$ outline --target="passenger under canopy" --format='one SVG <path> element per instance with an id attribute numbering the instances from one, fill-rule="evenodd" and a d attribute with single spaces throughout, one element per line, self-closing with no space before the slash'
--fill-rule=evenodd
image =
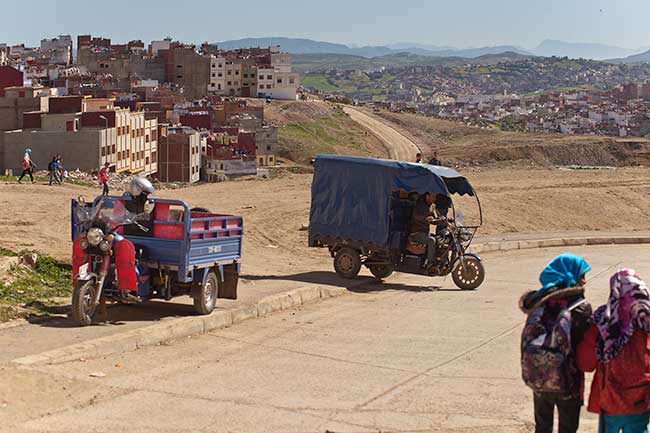
<path id="1" fill-rule="evenodd" d="M 347 156 L 319 155 L 315 162 L 315 171 L 312 187 L 312 199 L 310 215 L 309 244 L 315 246 L 323 239 L 333 237 L 357 241 L 366 244 L 387 245 L 390 233 L 391 194 L 396 191 L 423 194 L 427 192 L 449 196 L 453 194 L 476 196 L 471 184 L 460 174 L 451 168 L 414 163 Z"/>

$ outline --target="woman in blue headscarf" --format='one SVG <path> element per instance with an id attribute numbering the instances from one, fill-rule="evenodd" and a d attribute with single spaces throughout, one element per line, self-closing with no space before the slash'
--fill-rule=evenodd
<path id="1" fill-rule="evenodd" d="M 556 257 L 544 268 L 539 277 L 541 288 L 524 294 L 520 299 L 519 306 L 528 317 L 522 336 L 522 374 L 525 381 L 534 391 L 535 433 L 552 433 L 554 412 L 557 406 L 559 418 L 559 433 L 574 433 L 578 431 L 580 411 L 583 403 L 584 374 L 579 371 L 576 364 L 576 349 L 590 325 L 592 312 L 591 306 L 584 298 L 585 275 L 591 268 L 583 258 L 566 252 Z"/>

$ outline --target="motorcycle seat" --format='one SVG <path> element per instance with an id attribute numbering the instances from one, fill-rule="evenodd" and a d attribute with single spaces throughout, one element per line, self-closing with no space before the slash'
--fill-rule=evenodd
<path id="1" fill-rule="evenodd" d="M 406 246 L 406 250 L 411 253 L 419 256 L 422 255 L 426 254 L 426 249 L 427 249 L 426 245 L 416 242 L 410 237 L 409 236 Z"/>

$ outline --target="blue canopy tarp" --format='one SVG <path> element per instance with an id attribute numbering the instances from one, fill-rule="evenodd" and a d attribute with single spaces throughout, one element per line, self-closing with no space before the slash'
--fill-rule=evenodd
<path id="1" fill-rule="evenodd" d="M 464 177 L 451 168 L 389 160 L 345 156 L 319 155 L 315 161 L 315 171 L 312 187 L 312 198 L 309 229 L 310 246 L 320 239 L 335 238 L 368 244 L 386 245 L 389 235 L 391 194 L 399 190 L 419 193 L 474 195 L 472 187 Z"/>

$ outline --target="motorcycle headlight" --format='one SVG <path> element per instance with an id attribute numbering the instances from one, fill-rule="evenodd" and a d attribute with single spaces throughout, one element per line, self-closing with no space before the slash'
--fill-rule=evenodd
<path id="1" fill-rule="evenodd" d="M 468 232 L 462 232 L 461 235 L 461 239 L 464 241 L 469 241 L 472 237 L 472 233 Z"/>
<path id="2" fill-rule="evenodd" d="M 106 240 L 102 240 L 99 245 L 99 249 L 103 252 L 105 252 L 105 253 L 109 251 L 111 246 L 110 244 L 111 243 Z"/>
<path id="3" fill-rule="evenodd" d="M 81 239 L 79 243 L 81 249 L 84 250 L 88 248 L 88 241 L 85 239 Z"/>
<path id="4" fill-rule="evenodd" d="M 89 244 L 93 246 L 97 246 L 103 239 L 104 235 L 101 229 L 94 227 L 89 230 L 87 234 L 87 239 Z"/>

